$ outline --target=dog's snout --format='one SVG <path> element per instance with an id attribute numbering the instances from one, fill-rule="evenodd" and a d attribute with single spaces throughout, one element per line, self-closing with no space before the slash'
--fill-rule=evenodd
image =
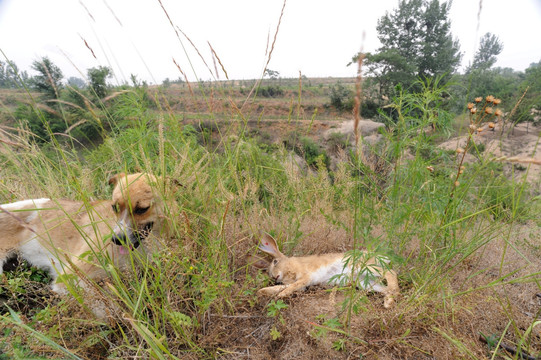
<path id="1" fill-rule="evenodd" d="M 119 245 L 120 246 L 125 245 L 127 241 L 126 234 L 124 233 L 116 234 L 115 232 L 112 237 L 112 241 L 115 245 Z"/>

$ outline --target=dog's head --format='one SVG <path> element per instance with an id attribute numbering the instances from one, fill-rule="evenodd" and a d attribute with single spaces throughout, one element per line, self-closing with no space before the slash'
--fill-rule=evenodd
<path id="1" fill-rule="evenodd" d="M 114 244 L 124 246 L 130 248 L 137 248 L 153 229 L 161 228 L 163 217 L 163 206 L 161 197 L 157 195 L 157 179 L 152 175 L 145 173 L 139 173 L 128 175 L 121 173 L 109 179 L 109 184 L 114 185 L 112 200 L 112 207 L 117 219 L 117 223 L 114 229 L 112 240 Z"/>

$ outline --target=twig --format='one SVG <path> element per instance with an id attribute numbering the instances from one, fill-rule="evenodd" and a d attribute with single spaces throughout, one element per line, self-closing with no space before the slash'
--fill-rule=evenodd
<path id="1" fill-rule="evenodd" d="M 251 315 L 224 315 L 212 314 L 212 313 L 208 316 L 223 318 L 237 318 L 242 319 L 261 318 L 265 318 L 265 316 L 261 316 L 259 315 L 255 316 Z"/>
<path id="2" fill-rule="evenodd" d="M 530 355 L 526 353 L 521 349 L 520 351 L 518 350 L 514 347 L 501 342 L 498 346 L 513 355 L 518 355 L 519 358 L 529 360 L 538 360 L 538 358 Z M 483 343 L 487 344 L 488 345 L 487 339 L 481 334 L 479 336 L 479 340 Z M 497 349 L 496 347 L 495 352 Z"/>

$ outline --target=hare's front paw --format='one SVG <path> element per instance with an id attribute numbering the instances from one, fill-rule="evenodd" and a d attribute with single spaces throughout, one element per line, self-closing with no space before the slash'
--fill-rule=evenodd
<path id="1" fill-rule="evenodd" d="M 258 289 L 257 295 L 260 296 L 273 296 L 283 291 L 287 286 L 285 285 L 278 285 L 276 286 L 266 287 L 259 290 Z"/>
<path id="2" fill-rule="evenodd" d="M 389 308 L 393 307 L 396 300 L 397 294 L 389 294 L 384 296 L 384 307 L 388 309 Z"/>

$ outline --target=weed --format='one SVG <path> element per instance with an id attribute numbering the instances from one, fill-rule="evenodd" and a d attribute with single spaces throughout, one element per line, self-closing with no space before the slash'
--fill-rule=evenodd
<path id="1" fill-rule="evenodd" d="M 271 300 L 267 306 L 267 316 L 270 317 L 274 317 L 278 316 L 281 312 L 281 310 L 289 308 L 288 307 L 287 303 L 286 305 L 282 300 L 275 300 L 277 301 Z"/>

